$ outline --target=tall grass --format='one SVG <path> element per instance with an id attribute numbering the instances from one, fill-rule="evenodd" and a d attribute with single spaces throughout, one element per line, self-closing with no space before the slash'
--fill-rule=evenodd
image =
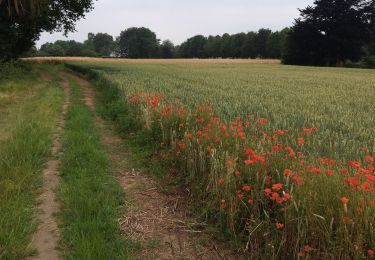
<path id="1" fill-rule="evenodd" d="M 84 104 L 81 91 L 77 84 L 73 84 L 71 98 L 71 103 L 67 117 L 65 132 L 63 136 L 63 155 L 61 172 L 62 180 L 59 196 L 61 203 L 62 241 L 65 257 L 69 259 L 126 259 L 127 255 L 124 241 L 120 239 L 117 220 L 119 216 L 119 210 L 123 202 L 123 193 L 115 179 L 109 174 L 108 159 L 100 142 L 100 137 L 96 131 L 93 120 L 93 115 Z"/>
<path id="2" fill-rule="evenodd" d="M 221 113 L 216 113 L 214 108 L 218 105 L 205 102 L 194 108 L 170 97 L 153 93 L 136 93 L 132 95 L 122 93 L 117 85 L 99 74 L 89 70 L 89 74 L 98 80 L 104 93 L 112 93 L 107 96 L 107 111 L 112 118 L 124 126 L 123 130 L 136 129 L 151 136 L 159 146 L 158 154 L 162 160 L 176 171 L 175 179 L 190 190 L 194 200 L 194 205 L 205 219 L 216 225 L 227 238 L 240 244 L 253 258 L 292 259 L 300 257 L 323 258 L 358 259 L 372 256 L 375 245 L 374 216 L 375 212 L 373 151 L 364 148 L 358 155 L 361 161 L 339 161 L 316 155 L 314 148 L 319 141 L 319 128 L 295 128 L 291 127 L 279 128 L 271 124 L 268 119 L 255 115 L 234 117 L 231 121 L 224 120 Z M 88 69 L 77 68 L 82 72 Z"/>
<path id="3" fill-rule="evenodd" d="M 31 252 L 30 242 L 31 236 L 37 225 L 35 220 L 36 208 L 36 198 L 38 191 L 41 186 L 41 169 L 50 154 L 51 134 L 55 126 L 63 101 L 63 93 L 56 83 L 50 83 L 39 90 L 36 95 L 27 100 L 21 106 L 14 106 L 7 116 L 7 126 L 6 131 L 9 132 L 6 137 L 0 141 L 0 259 L 20 259 L 29 255 Z M 24 84 L 15 80 L 13 84 Z M 0 132 L 5 130 L 1 128 Z M 23 89 L 22 85 L 19 89 Z"/>

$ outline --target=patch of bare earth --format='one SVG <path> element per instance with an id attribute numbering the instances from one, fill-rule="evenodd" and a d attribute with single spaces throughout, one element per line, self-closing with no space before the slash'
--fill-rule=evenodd
<path id="1" fill-rule="evenodd" d="M 161 190 L 157 182 L 141 173 L 134 170 L 129 171 L 127 166 L 128 150 L 124 147 L 122 139 L 111 130 L 110 126 L 100 118 L 96 117 L 96 126 L 102 134 L 102 142 L 109 156 L 113 175 L 117 177 L 126 194 L 127 200 L 124 213 L 122 217 L 119 221 L 123 236 L 127 239 L 140 244 L 141 250 L 134 250 L 132 254 L 132 259 L 243 259 L 233 252 L 224 248 L 223 244 L 215 241 L 210 234 L 204 230 L 202 223 L 197 223 L 195 219 L 188 215 L 187 211 L 182 208 L 179 202 L 184 199 L 181 197 L 167 194 Z M 90 83 L 74 75 L 74 79 L 82 86 L 84 93 L 86 104 L 93 110 L 95 106 L 95 93 L 93 88 Z"/>
<path id="2" fill-rule="evenodd" d="M 55 216 L 59 208 L 58 202 L 56 200 L 56 190 L 59 183 L 59 170 L 61 153 L 62 149 L 61 134 L 65 124 L 65 118 L 69 104 L 69 94 L 70 90 L 68 81 L 63 81 L 62 84 L 64 91 L 65 98 L 62 111 L 58 123 L 58 127 L 53 136 L 51 159 L 47 162 L 43 171 L 43 190 L 39 197 L 39 208 L 40 212 L 38 216 L 39 226 L 37 232 L 33 235 L 32 246 L 36 248 L 39 254 L 27 259 L 46 259 L 50 260 L 61 259 L 61 256 L 57 248 L 60 237 L 58 227 Z M 42 79 L 49 80 L 49 76 L 42 76 Z"/>

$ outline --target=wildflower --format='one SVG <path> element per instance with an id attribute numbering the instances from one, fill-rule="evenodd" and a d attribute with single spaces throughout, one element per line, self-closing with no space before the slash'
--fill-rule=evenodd
<path id="1" fill-rule="evenodd" d="M 244 198 L 244 194 L 240 193 L 237 194 L 238 199 L 242 200 Z"/>
<path id="2" fill-rule="evenodd" d="M 284 224 L 277 222 L 276 224 L 276 228 L 279 229 L 283 229 L 284 228 Z"/>
<path id="3" fill-rule="evenodd" d="M 307 128 L 304 128 L 303 131 L 308 135 L 310 135 L 312 132 L 312 130 Z"/>
<path id="4" fill-rule="evenodd" d="M 251 205 L 252 203 L 253 205 L 254 200 L 250 199 L 246 202 Z"/>
<path id="5" fill-rule="evenodd" d="M 236 176 L 237 176 L 241 174 L 240 171 L 237 170 L 232 173 Z"/>
<path id="6" fill-rule="evenodd" d="M 222 184 L 226 181 L 225 180 L 224 178 L 220 178 L 219 180 L 218 178 L 218 183 L 221 184 Z"/>
<path id="7" fill-rule="evenodd" d="M 292 170 L 289 169 L 285 169 L 283 173 L 284 173 L 284 175 L 288 176 L 292 174 L 293 173 Z"/>
<path id="8" fill-rule="evenodd" d="M 349 199 L 345 197 L 343 197 L 342 196 L 341 201 L 343 204 L 347 204 L 349 201 Z"/>
<path id="9" fill-rule="evenodd" d="M 283 197 L 283 200 L 286 201 L 290 200 L 291 196 L 287 193 L 285 193 Z"/>
<path id="10" fill-rule="evenodd" d="M 190 139 L 194 136 L 190 133 L 189 133 L 185 135 L 187 136 L 186 137 L 189 139 Z"/>
<path id="11" fill-rule="evenodd" d="M 273 184 L 272 187 L 273 190 L 278 191 L 282 189 L 283 188 L 283 184 L 279 184 L 281 183 L 277 184 Z"/>
<path id="12" fill-rule="evenodd" d="M 373 157 L 369 155 L 365 157 L 365 160 L 369 163 L 373 163 L 374 161 Z"/>
<path id="13" fill-rule="evenodd" d="M 254 160 L 249 160 L 251 159 L 247 160 L 244 161 L 245 165 L 250 165 L 256 163 L 256 161 Z"/>
<path id="14" fill-rule="evenodd" d="M 349 178 L 348 179 L 347 181 L 349 185 L 354 186 L 358 186 L 359 182 L 356 178 L 351 178 L 353 177 Z"/>
<path id="15" fill-rule="evenodd" d="M 302 138 L 298 138 L 297 141 L 298 141 L 298 145 L 303 146 L 304 144 L 304 139 Z"/>
<path id="16" fill-rule="evenodd" d="M 370 174 L 366 174 L 366 177 L 369 182 L 375 183 L 375 176 Z"/>
<path id="17" fill-rule="evenodd" d="M 354 161 L 349 161 L 348 165 L 349 163 L 349 166 L 356 168 L 360 168 L 361 166 L 362 165 L 358 162 Z"/>
<path id="18" fill-rule="evenodd" d="M 245 132 L 241 132 L 243 131 L 239 132 L 238 133 L 238 137 L 241 137 L 239 138 L 244 139 L 246 136 Z"/>
<path id="19" fill-rule="evenodd" d="M 325 174 L 329 176 L 333 176 L 334 175 L 334 171 L 329 169 L 326 169 L 325 172 Z"/>
<path id="20" fill-rule="evenodd" d="M 230 166 L 234 164 L 232 161 L 228 160 L 226 163 L 227 166 Z"/>
<path id="21" fill-rule="evenodd" d="M 227 208 L 226 207 L 226 202 L 223 198 L 223 200 L 221 200 L 220 207 L 223 209 Z"/>
<path id="22" fill-rule="evenodd" d="M 313 133 L 314 132 L 318 132 L 318 128 L 317 127 L 313 127 L 315 128 L 312 128 Z"/>
<path id="23" fill-rule="evenodd" d="M 264 191 L 266 195 L 268 195 L 272 192 L 271 189 L 268 188 L 267 187 Z"/>
<path id="24" fill-rule="evenodd" d="M 313 250 L 313 248 L 311 246 L 307 245 L 304 246 L 304 251 L 307 252 L 309 252 Z"/>
<path id="25" fill-rule="evenodd" d="M 253 156 L 254 154 L 255 156 L 255 153 L 252 149 L 246 148 L 245 150 L 245 154 Z"/>
<path id="26" fill-rule="evenodd" d="M 375 251 L 370 249 L 370 250 L 367 251 L 367 254 L 370 255 L 374 255 L 375 253 Z"/>
<path id="27" fill-rule="evenodd" d="M 181 142 L 179 142 L 177 143 L 180 149 L 185 149 L 185 145 L 186 147 L 185 143 Z"/>
<path id="28" fill-rule="evenodd" d="M 244 185 L 243 187 L 243 191 L 246 191 L 247 192 L 251 190 L 251 186 L 249 185 Z"/>

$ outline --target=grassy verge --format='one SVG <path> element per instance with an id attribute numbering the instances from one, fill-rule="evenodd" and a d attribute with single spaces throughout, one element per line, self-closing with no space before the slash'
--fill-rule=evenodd
<path id="1" fill-rule="evenodd" d="M 119 207 L 121 207 L 123 195 L 121 189 L 114 178 L 109 175 L 108 159 L 100 142 L 100 138 L 93 123 L 93 115 L 83 103 L 80 88 L 73 83 L 70 108 L 67 116 L 66 129 L 63 138 L 64 152 L 61 171 L 62 177 L 62 182 L 59 194 L 61 205 L 62 233 L 62 241 L 66 258 L 71 259 L 126 259 L 126 253 L 125 243 L 119 237 L 119 229 L 116 220 L 119 216 Z"/>
<path id="2" fill-rule="evenodd" d="M 56 125 L 57 119 L 61 109 L 63 100 L 63 91 L 54 83 L 50 83 L 41 87 L 35 95 L 26 100 L 22 104 L 9 108 L 6 117 L 6 127 L 1 127 L 0 132 L 4 131 L 0 144 L 0 259 L 20 259 L 32 253 L 29 246 L 31 236 L 36 227 L 36 222 L 34 217 L 36 213 L 36 197 L 41 184 L 41 176 L 40 172 L 43 165 L 50 153 L 51 134 Z M 17 91 L 25 88 L 25 76 L 20 73 L 15 73 L 14 77 L 8 79 L 7 83 L 0 82 L 0 93 L 11 92 L 17 95 Z M 36 83 L 34 76 L 30 74 L 31 83 Z M 4 97 L 3 102 L 9 102 Z M 26 86 L 32 87 L 29 82 Z"/>

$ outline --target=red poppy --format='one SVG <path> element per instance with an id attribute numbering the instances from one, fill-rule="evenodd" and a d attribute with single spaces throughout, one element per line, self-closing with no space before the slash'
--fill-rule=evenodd
<path id="1" fill-rule="evenodd" d="M 253 205 L 254 200 L 250 199 L 246 202 L 251 205 L 252 203 Z"/>
<path id="2" fill-rule="evenodd" d="M 297 140 L 299 145 L 302 146 L 304 145 L 304 138 L 298 138 Z"/>
<path id="3" fill-rule="evenodd" d="M 288 176 L 292 174 L 293 173 L 292 170 L 289 169 L 285 169 L 283 173 L 284 173 L 284 175 Z"/>
<path id="4" fill-rule="evenodd" d="M 255 153 L 252 149 L 246 148 L 245 150 L 245 154 L 253 156 Z"/>
<path id="5" fill-rule="evenodd" d="M 329 169 L 326 169 L 325 172 L 325 174 L 329 176 L 333 176 L 334 175 L 334 171 Z"/>
<path id="6" fill-rule="evenodd" d="M 309 252 L 313 250 L 313 248 L 311 246 L 307 245 L 304 246 L 304 251 L 307 252 Z"/>
<path id="7" fill-rule="evenodd" d="M 349 163 L 349 166 L 356 168 L 360 168 L 361 166 L 361 164 L 359 162 L 355 161 L 349 161 L 348 165 Z"/>
<path id="8" fill-rule="evenodd" d="M 374 161 L 373 157 L 369 155 L 368 154 L 365 158 L 365 160 L 369 163 L 373 163 Z"/>
<path id="9" fill-rule="evenodd" d="M 241 174 L 241 172 L 237 170 L 232 173 L 236 176 L 237 176 Z"/>
<path id="10" fill-rule="evenodd" d="M 185 143 L 181 142 L 179 142 L 177 143 L 180 149 L 185 149 L 185 145 L 186 147 Z"/>
<path id="11" fill-rule="evenodd" d="M 276 228 L 279 229 L 283 229 L 284 228 L 284 224 L 277 222 L 276 224 Z"/>
<path id="12" fill-rule="evenodd" d="M 244 185 L 243 187 L 243 191 L 247 191 L 246 192 L 251 190 L 251 186 L 249 185 Z"/>
<path id="13" fill-rule="evenodd" d="M 349 201 L 349 199 L 345 197 L 343 197 L 342 199 L 341 197 L 341 201 L 343 204 L 347 204 Z"/>
<path id="14" fill-rule="evenodd" d="M 218 183 L 221 184 L 222 184 L 226 181 L 225 180 L 224 178 L 220 178 L 219 180 L 218 178 Z"/>
<path id="15" fill-rule="evenodd" d="M 194 136 L 190 133 L 189 133 L 185 135 L 187 136 L 186 137 L 189 139 L 190 139 Z"/>
<path id="16" fill-rule="evenodd" d="M 273 184 L 272 187 L 273 190 L 278 191 L 282 189 L 283 188 L 283 184 L 277 183 L 279 184 Z"/>
<path id="17" fill-rule="evenodd" d="M 354 186 L 358 186 L 359 182 L 360 181 L 355 178 L 351 177 L 350 179 L 349 177 L 347 181 L 349 185 Z"/>

